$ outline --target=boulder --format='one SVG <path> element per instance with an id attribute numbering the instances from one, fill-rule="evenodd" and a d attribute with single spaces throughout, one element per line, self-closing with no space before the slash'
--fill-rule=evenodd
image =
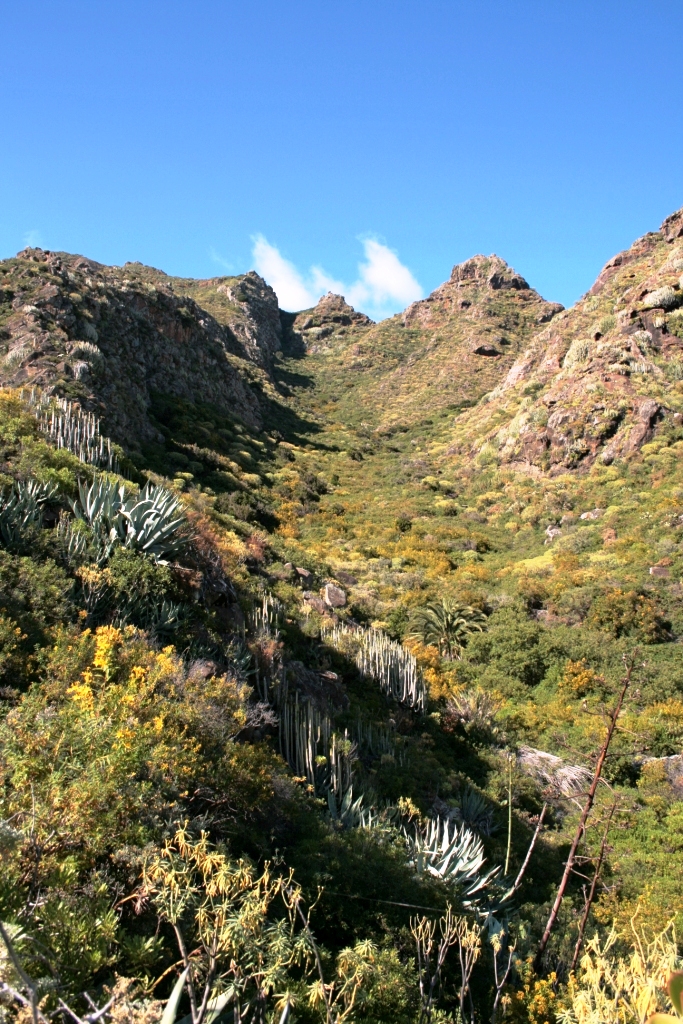
<path id="1" fill-rule="evenodd" d="M 346 593 L 339 587 L 338 587 L 333 584 L 327 584 L 323 590 L 323 599 L 326 605 L 332 608 L 337 608 L 344 607 L 346 603 Z"/>
<path id="2" fill-rule="evenodd" d="M 326 610 L 325 604 L 320 596 L 309 591 L 305 591 L 303 594 L 304 601 L 311 606 L 314 610 L 320 614 L 324 614 Z"/>
<path id="3" fill-rule="evenodd" d="M 352 586 L 357 583 L 357 579 L 351 574 L 347 572 L 339 570 L 336 574 L 338 581 L 345 586 Z"/>

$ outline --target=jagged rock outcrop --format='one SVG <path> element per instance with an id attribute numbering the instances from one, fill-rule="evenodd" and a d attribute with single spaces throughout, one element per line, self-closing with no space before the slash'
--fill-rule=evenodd
<path id="1" fill-rule="evenodd" d="M 0 365 L 0 382 L 5 385 L 40 385 L 77 399 L 103 416 L 107 433 L 132 449 L 142 442 L 159 440 L 158 432 L 147 416 L 153 391 L 193 401 L 203 400 L 255 427 L 260 423 L 259 392 L 267 381 L 267 369 L 280 345 L 281 330 L 275 293 L 253 272 L 241 278 L 218 279 L 207 282 L 185 282 L 140 264 L 127 264 L 122 268 L 108 267 L 80 256 L 29 249 L 0 264 L 0 341 L 3 350 Z M 206 301 L 201 306 L 190 294 L 191 290 Z M 213 303 L 216 316 L 206 308 Z"/>
<path id="2" fill-rule="evenodd" d="M 445 409 L 469 405 L 500 383 L 539 325 L 550 321 L 563 307 L 545 300 L 499 257 L 478 255 L 454 267 L 449 279 L 426 298 L 410 305 L 404 312 L 377 324 L 354 322 L 347 326 L 344 338 L 337 341 L 333 329 L 314 345 L 307 341 L 308 355 L 325 360 L 325 374 L 336 370 L 345 379 L 339 410 L 342 416 L 346 405 L 362 406 L 367 423 L 389 430 L 398 422 L 413 422 Z M 306 330 L 323 325 L 320 315 Z M 332 299 L 326 297 L 316 309 Z"/>
<path id="3" fill-rule="evenodd" d="M 175 279 L 174 286 L 177 292 L 181 286 L 186 294 L 194 298 L 198 305 L 213 315 L 218 322 L 229 329 L 234 337 L 241 343 L 244 355 L 258 365 L 270 370 L 274 358 L 282 349 L 282 326 L 276 293 L 256 272 L 250 271 L 239 277 L 202 280 Z"/>
<path id="4" fill-rule="evenodd" d="M 661 419 L 683 412 L 683 209 L 667 218 L 658 232 L 649 233 L 606 263 L 592 288 L 572 309 L 559 314 L 536 333 L 497 388 L 479 406 L 460 417 L 452 452 L 476 454 L 486 445 L 488 456 L 519 467 L 530 467 L 554 473 L 590 463 L 599 457 L 606 463 L 631 454 L 652 438 Z"/>
<path id="5" fill-rule="evenodd" d="M 495 255 L 488 256 L 477 255 L 463 263 L 454 266 L 449 280 L 439 287 L 426 298 L 411 304 L 402 315 L 405 327 L 417 325 L 423 328 L 441 325 L 444 319 L 452 317 L 471 320 L 474 327 L 488 333 L 489 324 L 476 322 L 482 320 L 483 307 L 488 300 L 495 303 L 496 292 L 515 292 L 518 308 L 514 317 L 508 316 L 508 321 L 525 319 L 526 307 L 533 307 L 533 323 L 545 323 L 563 309 L 562 305 L 545 301 L 534 289 L 501 258 Z M 483 345 L 486 341 L 484 334 L 477 334 L 477 342 Z"/>
<path id="6" fill-rule="evenodd" d="M 366 315 L 357 311 L 347 303 L 343 296 L 328 292 L 313 308 L 293 314 L 283 313 L 281 315 L 287 326 L 290 345 L 298 346 L 310 353 L 315 353 L 331 344 L 343 342 L 350 333 L 370 327 L 374 322 Z"/>

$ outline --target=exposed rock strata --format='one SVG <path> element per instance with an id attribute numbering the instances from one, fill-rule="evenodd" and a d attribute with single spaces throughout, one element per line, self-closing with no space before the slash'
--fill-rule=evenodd
<path id="1" fill-rule="evenodd" d="M 683 210 L 665 219 L 659 232 L 648 233 L 606 264 L 590 291 L 571 309 L 553 317 L 551 322 L 537 331 L 501 382 L 480 405 L 459 417 L 452 454 L 469 451 L 476 456 L 485 446 L 489 456 L 515 467 L 522 465 L 553 473 L 590 464 L 598 457 L 606 464 L 634 453 L 653 438 L 659 421 L 680 412 L 683 355 Z"/>
<path id="2" fill-rule="evenodd" d="M 275 293 L 253 272 L 243 278 L 191 283 L 194 290 L 210 299 L 224 289 L 225 301 L 216 311 L 223 314 L 222 324 L 185 291 L 177 292 L 177 280 L 140 264 L 128 264 L 122 268 L 108 267 L 79 256 L 28 249 L 0 264 L 0 325 L 4 354 L 0 367 L 1 384 L 51 386 L 103 414 L 108 434 L 134 449 L 138 443 L 158 439 L 148 414 L 152 392 L 159 392 L 196 402 L 202 400 L 257 427 L 261 416 L 258 396 L 267 368 L 280 345 L 280 322 Z"/>

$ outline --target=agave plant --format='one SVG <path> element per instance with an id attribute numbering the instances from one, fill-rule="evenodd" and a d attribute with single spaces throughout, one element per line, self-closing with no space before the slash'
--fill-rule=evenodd
<path id="1" fill-rule="evenodd" d="M 184 538 L 179 534 L 185 523 L 185 519 L 180 501 L 165 488 L 148 483 L 139 494 L 137 502 L 125 504 L 120 511 L 126 522 L 125 546 L 132 547 L 152 556 L 159 562 L 164 557 L 178 552 L 184 545 Z"/>
<path id="2" fill-rule="evenodd" d="M 468 639 L 473 633 L 485 631 L 487 617 L 480 611 L 471 607 L 457 604 L 444 598 L 441 602 L 434 602 L 417 611 L 413 617 L 409 635 L 420 640 L 425 644 L 437 647 L 442 655 L 449 660 L 460 659 Z"/>
<path id="3" fill-rule="evenodd" d="M 150 556 L 160 564 L 166 564 L 169 556 L 178 552 L 184 545 L 183 529 L 186 522 L 179 500 L 165 488 L 149 483 L 135 496 L 126 497 L 125 486 L 106 477 L 96 477 L 90 485 L 79 482 L 79 499 L 71 503 L 76 518 L 87 523 L 91 530 L 97 551 L 97 564 L 106 563 L 117 545 L 132 548 Z"/>
<path id="4" fill-rule="evenodd" d="M 56 499 L 58 492 L 56 487 L 31 480 L 26 483 L 17 481 L 8 491 L 0 492 L 0 538 L 5 546 L 14 546 L 19 543 L 27 530 L 42 527 L 44 504 Z"/>
<path id="5" fill-rule="evenodd" d="M 331 819 L 345 828 L 361 827 L 364 823 L 365 811 L 363 807 L 364 798 L 362 792 L 354 801 L 353 792 L 353 787 L 349 786 L 342 794 L 338 795 L 330 788 L 327 793 L 329 814 Z"/>
<path id="6" fill-rule="evenodd" d="M 454 810 L 452 817 L 482 835 L 489 836 L 495 831 L 494 817 L 493 810 L 484 797 L 468 785 L 460 793 L 457 806 Z"/>
<path id="7" fill-rule="evenodd" d="M 113 626 L 121 627 L 131 623 L 144 629 L 156 636 L 169 636 L 178 630 L 187 616 L 187 608 L 181 604 L 172 602 L 166 599 L 157 604 L 151 603 L 147 600 L 138 600 L 135 594 L 131 594 L 127 600 L 118 607 L 112 621 Z"/>
<path id="8" fill-rule="evenodd" d="M 90 531 L 85 528 L 78 529 L 80 524 L 66 515 L 62 515 L 58 525 L 57 531 L 64 559 L 69 566 L 73 567 L 81 564 L 86 561 L 90 544 Z"/>
<path id="9" fill-rule="evenodd" d="M 411 828 L 403 827 L 403 833 L 408 844 L 410 861 L 419 874 L 427 873 L 463 890 L 465 906 L 472 905 L 499 873 L 499 866 L 484 872 L 485 855 L 482 840 L 467 826 L 436 817 L 429 820 L 425 826 L 415 825 Z"/>

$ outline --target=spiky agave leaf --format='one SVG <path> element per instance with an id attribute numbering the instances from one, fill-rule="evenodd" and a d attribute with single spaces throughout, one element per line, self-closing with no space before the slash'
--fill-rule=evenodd
<path id="1" fill-rule="evenodd" d="M 42 527 L 44 505 L 57 497 L 58 491 L 56 486 L 40 483 L 34 479 L 27 482 L 18 481 L 8 490 L 0 493 L 0 538 L 7 547 L 17 544 L 28 529 Z"/>
<path id="2" fill-rule="evenodd" d="M 335 794 L 332 788 L 328 789 L 327 793 L 329 813 L 333 821 L 338 821 L 344 828 L 352 828 L 362 826 L 365 813 L 363 807 L 364 797 L 362 793 L 354 800 L 353 795 L 353 787 L 349 786 L 340 797 Z"/>
<path id="3" fill-rule="evenodd" d="M 98 552 L 97 560 L 100 565 L 108 560 L 117 545 L 132 548 L 152 557 L 161 564 L 165 564 L 166 557 L 179 551 L 185 542 L 181 532 L 186 522 L 180 501 L 163 487 L 148 483 L 138 494 L 127 498 L 124 485 L 100 475 L 89 485 L 79 482 L 79 499 L 71 503 L 75 516 L 90 525 Z"/>
<path id="4" fill-rule="evenodd" d="M 154 557 L 158 562 L 164 557 L 177 552 L 183 547 L 184 541 L 180 532 L 185 523 L 185 519 L 180 501 L 163 487 L 148 483 L 140 492 L 138 497 L 121 505 L 120 514 L 125 520 L 125 546 L 135 548 Z"/>
<path id="5" fill-rule="evenodd" d="M 411 829 L 403 828 L 403 832 L 408 844 L 411 862 L 418 873 L 428 873 L 451 885 L 462 887 L 465 898 L 465 905 L 471 904 L 476 894 L 481 893 L 500 872 L 500 867 L 495 867 L 487 872 L 481 871 L 486 860 L 482 840 L 465 825 L 459 825 L 437 817 L 429 820 L 425 826 L 415 826 Z"/>
<path id="6" fill-rule="evenodd" d="M 493 810 L 484 797 L 471 787 L 467 786 L 461 791 L 453 817 L 482 835 L 490 836 L 495 829 L 493 817 Z"/>

